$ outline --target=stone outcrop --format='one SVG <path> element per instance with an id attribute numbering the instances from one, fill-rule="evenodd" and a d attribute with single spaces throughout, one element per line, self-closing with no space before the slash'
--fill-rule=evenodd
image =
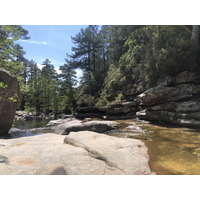
<path id="1" fill-rule="evenodd" d="M 113 119 L 111 120 L 120 119 L 127 119 L 135 116 L 136 111 L 138 111 L 138 108 L 136 103 L 135 102 L 127 101 L 121 101 L 113 103 L 108 106 L 102 107 L 101 110 L 106 112 L 106 119 Z"/>
<path id="2" fill-rule="evenodd" d="M 3 87 L 0 87 L 0 135 L 5 134 L 7 134 L 12 126 L 13 120 L 15 115 L 16 109 L 18 105 L 20 97 L 20 91 L 19 84 L 15 75 L 5 70 L 1 69 L 0 70 L 0 84 L 3 83 Z"/>
<path id="3" fill-rule="evenodd" d="M 0 175 L 48 175 L 52 174 L 59 175 L 112 175 L 141 174 L 152 174 L 149 168 L 148 163 L 149 158 L 147 153 L 147 149 L 143 142 L 134 139 L 118 138 L 92 132 L 75 132 L 71 133 L 67 136 L 49 133 L 27 137 L 24 137 L 12 139 L 0 139 Z"/>
<path id="4" fill-rule="evenodd" d="M 200 77 L 198 73 L 190 72 L 186 71 L 176 75 L 174 79 L 170 81 L 170 87 L 160 86 L 150 89 L 139 95 L 135 100 L 138 104 L 143 106 L 143 111 L 142 109 L 138 112 L 136 114 L 139 118 L 151 121 L 162 122 L 167 122 L 172 124 L 177 125 L 194 128 L 200 128 L 200 116 L 199 118 L 200 110 Z M 162 85 L 162 83 L 159 84 Z"/>
<path id="5" fill-rule="evenodd" d="M 96 107 L 79 107 L 81 108 L 77 108 L 76 112 L 75 117 L 79 119 L 90 118 L 90 117 L 94 118 L 98 118 L 102 119 L 105 114 L 106 113 L 102 110 Z"/>
<path id="6" fill-rule="evenodd" d="M 128 101 L 124 100 L 119 102 L 116 102 L 108 106 L 101 108 L 102 110 L 106 112 L 106 119 L 121 119 L 132 118 L 136 116 L 142 119 L 152 121 L 172 123 L 173 124 L 187 127 L 198 128 L 200 127 L 200 116 L 199 118 L 200 110 L 200 74 L 192 72 L 185 71 L 185 72 L 180 73 L 173 77 L 169 75 L 166 75 L 160 78 L 157 83 L 157 87 L 150 88 L 138 95 L 133 97 L 132 101 Z"/>
<path id="7" fill-rule="evenodd" d="M 61 125 L 56 126 L 55 131 L 55 133 L 63 135 L 66 135 L 73 131 L 93 131 L 100 133 L 104 133 L 105 132 L 116 128 L 119 127 L 119 123 L 118 123 L 114 121 L 93 121 L 83 122 L 79 120 L 72 120 L 74 121 L 69 121 L 65 123 L 59 124 Z"/>
<path id="8" fill-rule="evenodd" d="M 188 84 L 183 84 L 173 87 L 163 87 L 165 86 L 151 88 L 147 90 L 143 93 L 137 96 L 137 97 L 134 101 L 139 105 L 144 105 L 148 106 L 155 105 L 167 102 L 179 101 L 192 98 L 196 94 L 200 92 L 200 85 Z"/>

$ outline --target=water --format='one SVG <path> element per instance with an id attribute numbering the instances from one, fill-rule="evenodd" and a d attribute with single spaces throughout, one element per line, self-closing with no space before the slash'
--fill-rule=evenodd
<path id="1" fill-rule="evenodd" d="M 43 119 L 34 119 L 36 120 L 31 120 L 27 121 L 23 120 L 15 120 L 14 123 L 14 127 L 19 129 L 24 130 L 30 129 L 43 127 L 47 125 L 47 123 L 51 120 Z"/>
<path id="2" fill-rule="evenodd" d="M 11 128 L 10 133 L 10 134 L 12 138 L 23 137 L 32 136 L 45 133 L 52 133 L 55 131 L 51 128 L 45 128 L 45 127 L 50 120 L 42 119 L 37 119 L 28 121 L 20 120 L 15 120 L 13 124 L 15 126 Z"/>
<path id="3" fill-rule="evenodd" d="M 200 174 L 200 131 L 192 129 L 187 128 L 167 126 L 155 125 L 145 121 L 139 120 L 119 120 L 118 122 L 122 125 L 120 129 L 108 133 L 113 136 L 129 138 L 139 139 L 145 142 L 145 144 L 148 148 L 149 159 L 150 157 L 149 163 L 151 170 L 159 174 L 177 175 L 181 174 L 185 174 L 189 175 L 193 174 L 195 175 Z"/>

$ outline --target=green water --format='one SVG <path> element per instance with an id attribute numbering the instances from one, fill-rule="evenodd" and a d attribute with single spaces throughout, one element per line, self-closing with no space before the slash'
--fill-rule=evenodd
<path id="1" fill-rule="evenodd" d="M 45 128 L 45 127 L 50 120 L 44 120 L 46 119 L 38 120 L 40 119 L 36 119 L 34 120 L 26 121 L 22 120 L 18 120 L 14 121 L 13 125 L 14 125 L 11 129 L 9 135 L 12 137 L 10 138 L 22 137 L 33 136 L 37 134 L 50 133 L 54 133 L 54 130 L 51 128 Z"/>
<path id="2" fill-rule="evenodd" d="M 34 119 L 36 120 L 31 120 L 27 121 L 23 120 L 15 120 L 14 123 L 14 127 L 20 129 L 24 130 L 36 128 L 40 128 L 46 126 L 46 124 L 51 120 L 41 119 Z"/>
<path id="3" fill-rule="evenodd" d="M 144 121 L 138 120 L 119 120 L 118 122 L 122 125 L 120 129 L 110 132 L 110 136 L 111 135 L 119 137 L 132 138 L 139 139 L 145 142 L 145 144 L 148 148 L 149 160 L 150 169 L 158 174 L 178 175 L 181 174 L 189 175 L 193 174 L 195 175 L 200 174 L 200 131 L 192 129 L 186 128 L 165 126 L 155 125 Z"/>

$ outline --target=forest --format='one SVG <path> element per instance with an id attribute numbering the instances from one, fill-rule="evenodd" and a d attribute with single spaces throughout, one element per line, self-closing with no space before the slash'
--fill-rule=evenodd
<path id="1" fill-rule="evenodd" d="M 51 113 L 55 115 L 63 113 L 74 114 L 78 108 L 84 107 L 95 108 L 99 108 L 124 99 L 128 99 L 135 96 L 149 88 L 156 86 L 157 82 L 163 75 L 167 74 L 173 76 L 184 71 L 198 72 L 200 64 L 199 55 L 199 26 L 183 25 L 172 26 L 164 25 L 105 25 L 101 26 L 95 25 L 89 25 L 71 38 L 73 45 L 71 49 L 72 53 L 65 58 L 65 64 L 60 66 L 60 74 L 57 73 L 54 66 L 48 58 L 42 63 L 43 68 L 39 69 L 35 61 L 26 59 L 26 53 L 20 45 L 15 42 L 20 39 L 28 40 L 31 37 L 28 32 L 19 25 L 0 25 L 0 68 L 10 71 L 16 75 L 20 84 L 20 90 L 21 90 L 19 110 L 24 110 L 39 115 L 43 113 L 47 115 Z M 79 83 L 76 77 L 76 69 L 82 69 L 83 75 Z M 5 87 L 1 83 L 0 87 Z"/>

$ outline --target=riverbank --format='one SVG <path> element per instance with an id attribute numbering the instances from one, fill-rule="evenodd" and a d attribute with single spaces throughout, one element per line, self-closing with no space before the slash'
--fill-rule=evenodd
<path id="1" fill-rule="evenodd" d="M 9 166 L 13 165 L 18 166 L 19 170 L 24 170 L 18 173 L 43 174 L 59 173 L 74 174 L 103 174 L 102 166 L 106 166 L 107 170 L 105 174 L 149 174 L 143 171 L 144 167 L 150 170 L 150 174 L 175 174 L 200 174 L 200 150 L 199 146 L 200 140 L 200 135 L 198 130 L 194 129 L 172 126 L 168 124 L 164 124 L 160 125 L 151 123 L 147 121 L 135 119 L 121 120 L 112 121 L 115 128 L 102 133 L 96 133 L 90 130 L 81 130 L 80 128 L 86 129 L 91 127 L 89 121 L 94 124 L 95 120 L 91 118 L 80 120 L 73 118 L 52 120 L 43 128 L 28 129 L 25 131 L 12 131 L 11 135 L 18 138 L 4 140 L 0 140 L 0 148 L 8 151 L 6 158 L 1 158 L 10 162 Z M 17 157 L 27 162 L 39 158 L 39 161 L 32 164 L 28 164 L 16 165 Z M 6 171 L 1 173 L 15 173 L 15 168 L 10 167 L 10 171 Z M 62 126 L 57 130 L 61 131 L 60 134 L 54 134 L 56 126 Z M 139 170 L 130 170 L 129 163 L 136 168 L 139 166 Z M 94 168 L 99 161 L 103 161 L 98 169 Z M 54 165 L 51 163 L 58 163 L 55 168 L 48 167 Z M 87 167 L 92 167 L 94 171 L 92 173 Z M 75 152 L 79 149 L 80 152 L 76 156 Z M 86 164 L 90 159 L 93 164 Z M 71 159 L 73 160 L 73 164 L 69 164 Z M 106 122 L 104 119 L 99 121 Z M 16 151 L 13 155 L 10 153 Z M 82 166 L 85 170 L 83 173 Z M 52 152 L 46 154 L 47 151 Z M 61 134 L 69 134 L 67 135 L 60 135 Z M 5 154 L 0 155 L 5 157 Z M 76 128 L 80 130 L 71 129 Z M 35 171 L 31 172 L 33 168 Z"/>

